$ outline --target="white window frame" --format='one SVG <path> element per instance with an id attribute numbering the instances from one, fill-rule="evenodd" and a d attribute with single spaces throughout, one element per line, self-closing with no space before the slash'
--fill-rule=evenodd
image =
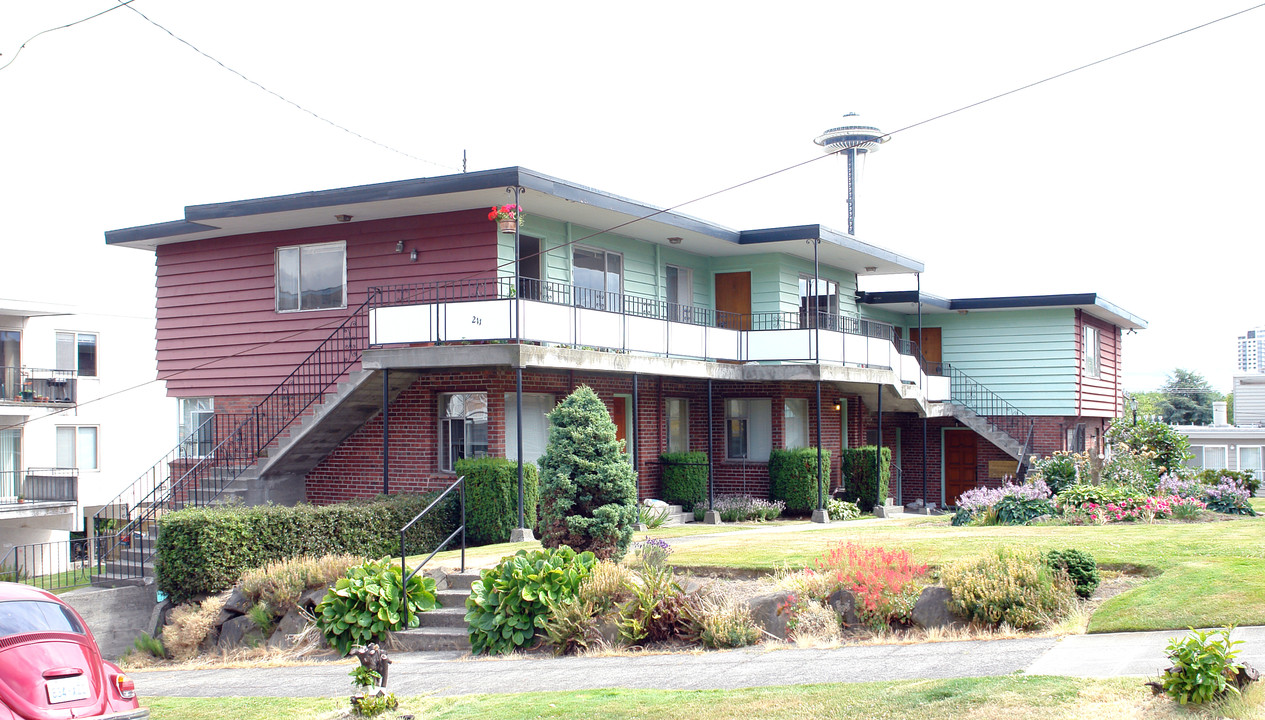
<path id="1" fill-rule="evenodd" d="M 665 264 L 664 281 L 664 290 L 668 305 L 668 319 L 677 322 L 690 322 L 691 314 L 685 308 L 693 306 L 693 286 L 692 269 L 674 264 Z M 677 296 L 673 297 L 669 295 L 668 270 L 675 270 L 677 275 Z"/>
<path id="2" fill-rule="evenodd" d="M 1236 450 L 1236 468 L 1241 472 L 1245 472 L 1243 461 L 1243 450 L 1256 450 L 1258 460 L 1257 467 L 1247 469 L 1254 472 L 1255 477 L 1259 482 L 1262 478 L 1262 471 L 1265 470 L 1262 466 L 1265 466 L 1265 447 L 1258 445 L 1240 445 Z"/>
<path id="3" fill-rule="evenodd" d="M 77 377 L 100 377 L 101 372 L 100 333 L 95 331 L 57 330 L 54 333 L 54 369 L 58 371 L 71 372 Z M 81 338 L 86 336 L 92 337 L 94 366 L 91 374 L 84 373 L 80 365 L 80 356 Z M 58 352 L 60 336 L 70 335 L 71 349 L 71 360 L 67 363 L 62 362 Z M 70 367 L 63 367 L 64 363 Z"/>
<path id="4" fill-rule="evenodd" d="M 178 398 L 178 442 L 184 443 L 184 449 L 186 457 L 204 457 L 213 449 L 212 444 L 214 440 L 214 425 L 209 425 L 204 433 L 198 437 L 192 437 L 193 433 L 214 416 L 214 397 L 193 397 L 191 398 Z"/>
<path id="5" fill-rule="evenodd" d="M 730 460 L 753 462 L 768 462 L 771 446 L 771 398 L 731 398 L 724 401 L 725 413 L 725 457 Z M 735 427 L 734 423 L 739 423 L 743 446 L 741 453 L 731 452 L 731 434 Z"/>
<path id="6" fill-rule="evenodd" d="M 623 253 L 598 247 L 579 245 L 575 245 L 572 250 L 571 261 L 571 280 L 574 292 L 582 289 L 587 293 L 598 292 L 591 288 L 585 287 L 581 288 L 576 282 L 575 275 L 575 252 L 580 250 L 595 253 L 603 254 L 603 278 L 600 301 L 594 301 L 590 298 L 573 297 L 574 305 L 581 307 L 616 312 L 620 311 L 627 269 L 625 258 Z M 612 274 L 609 270 L 609 261 L 607 257 L 613 255 L 620 258 L 619 288 L 615 291 L 606 289 L 608 275 Z M 607 296 L 612 293 L 617 296 L 613 302 L 613 306 L 608 307 Z"/>
<path id="7" fill-rule="evenodd" d="M 315 312 L 342 309 L 347 308 L 348 298 L 347 273 L 347 253 L 345 240 L 336 242 L 304 244 L 278 247 L 274 252 L 274 308 L 277 313 L 288 313 Z M 302 265 L 302 257 L 304 249 L 329 248 L 337 247 L 341 250 L 342 260 L 342 270 L 341 277 L 342 297 L 341 304 L 337 306 L 310 308 L 303 308 Z M 281 290 L 281 274 L 282 252 L 291 250 L 298 251 L 299 265 L 296 271 L 296 277 L 299 283 L 296 308 L 284 309 L 280 308 Z"/>
<path id="8" fill-rule="evenodd" d="M 547 447 L 550 424 L 548 415 L 556 405 L 556 399 L 553 394 L 535 393 L 523 393 L 524 441 L 524 461 L 537 463 Z M 504 393 L 505 419 L 505 456 L 507 460 L 518 461 L 516 393 Z M 531 439 L 530 435 L 533 427 L 537 429 L 537 436 Z M 533 444 L 539 452 L 533 453 Z M 543 421 L 536 420 L 543 417 Z"/>
<path id="9" fill-rule="evenodd" d="M 1082 329 L 1082 360 L 1083 376 L 1089 378 L 1100 378 L 1102 374 L 1101 359 L 1101 336 L 1098 328 L 1086 323 Z"/>
<path id="10" fill-rule="evenodd" d="M 1198 446 L 1202 449 L 1201 466 L 1202 469 L 1206 469 L 1223 470 L 1228 469 L 1229 455 L 1227 445 L 1204 445 Z M 1207 464 L 1209 449 L 1218 449 L 1221 451 L 1223 460 L 1219 467 L 1209 467 Z"/>
<path id="11" fill-rule="evenodd" d="M 96 425 L 57 425 L 55 431 L 58 435 L 62 430 L 72 430 L 71 436 L 72 440 L 71 454 L 73 459 L 72 463 L 69 467 L 77 469 L 81 472 L 86 471 L 100 471 L 100 452 L 101 438 L 100 427 Z M 93 446 L 92 467 L 83 467 L 80 463 L 81 458 L 80 443 L 81 433 L 86 430 L 92 430 Z M 57 458 L 57 467 L 67 467 L 61 464 L 61 459 Z"/>
<path id="12" fill-rule="evenodd" d="M 809 423 L 808 414 L 810 401 L 806 398 L 784 398 L 783 409 L 783 449 L 804 448 L 813 446 L 809 437 Z M 793 424 L 798 426 L 798 433 L 803 443 L 791 444 L 791 429 Z M 797 405 L 802 412 L 796 410 L 792 407 Z"/>
<path id="13" fill-rule="evenodd" d="M 816 313 L 816 317 L 822 320 L 821 327 L 834 330 L 839 330 L 834 325 L 834 319 L 840 315 L 839 282 L 823 277 L 817 277 L 814 284 L 815 279 L 812 275 L 798 274 L 798 283 L 800 323 L 801 327 L 816 327 L 809 320 L 810 314 Z M 825 310 L 821 308 L 819 298 L 827 298 Z M 820 292 L 824 284 L 826 292 Z"/>
<path id="14" fill-rule="evenodd" d="M 479 454 L 472 449 L 470 426 L 478 424 L 477 417 L 478 413 L 453 416 L 447 415 L 447 408 L 450 397 L 461 395 L 482 395 L 484 400 L 484 410 L 482 422 L 485 428 L 484 433 L 488 434 L 488 393 L 483 391 L 472 391 L 468 392 L 452 392 L 439 394 L 437 438 L 437 461 L 441 472 L 454 473 L 455 461 L 460 458 L 449 457 L 445 466 L 446 447 L 448 435 L 445 426 L 450 425 L 457 420 L 463 420 L 463 437 L 464 441 L 463 458 L 475 458 L 488 456 L 490 451 L 490 436 L 485 441 L 483 454 Z"/>
<path id="15" fill-rule="evenodd" d="M 667 452 L 689 452 L 689 402 L 688 398 L 667 397 L 665 401 L 664 411 L 665 415 L 665 435 L 664 444 Z M 678 405 L 678 417 L 680 425 L 678 442 L 682 445 L 678 447 L 673 441 L 673 404 Z"/>

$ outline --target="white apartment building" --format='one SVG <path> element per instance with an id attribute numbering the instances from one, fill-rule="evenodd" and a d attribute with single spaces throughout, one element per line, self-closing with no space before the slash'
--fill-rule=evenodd
<path id="1" fill-rule="evenodd" d="M 1257 373 L 1265 373 L 1265 327 L 1258 327 L 1246 331 L 1245 335 L 1239 337 L 1237 341 L 1237 366 L 1240 372 Z"/>

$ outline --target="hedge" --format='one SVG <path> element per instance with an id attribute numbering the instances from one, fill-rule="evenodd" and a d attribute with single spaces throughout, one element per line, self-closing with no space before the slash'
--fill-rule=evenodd
<path id="1" fill-rule="evenodd" d="M 335 554 L 352 554 L 372 558 L 399 554 L 399 529 L 428 505 L 439 493 L 423 495 L 396 495 L 326 506 L 299 505 L 292 507 L 265 505 L 248 507 L 236 505 L 184 509 L 162 516 L 156 549 L 155 570 L 157 588 L 179 603 L 232 588 L 246 571 L 289 558 Z M 409 554 L 429 553 L 456 528 L 458 507 L 455 493 L 410 529 L 405 548 Z"/>
<path id="2" fill-rule="evenodd" d="M 842 499 L 856 503 L 864 511 L 870 511 L 875 506 L 883 503 L 887 496 L 890 476 L 891 449 L 886 447 L 882 448 L 881 477 L 875 478 L 875 455 L 876 447 L 872 445 L 858 448 L 848 448 L 843 451 L 842 461 L 843 495 Z"/>
<path id="3" fill-rule="evenodd" d="M 678 504 L 687 512 L 692 511 L 695 505 L 703 503 L 707 499 L 708 457 L 705 452 L 677 452 L 660 454 L 663 500 L 669 504 Z"/>
<path id="4" fill-rule="evenodd" d="M 770 498 L 775 501 L 785 501 L 787 513 L 808 513 L 818 507 L 818 450 L 812 447 L 770 451 L 769 459 L 770 489 Z M 821 453 L 821 482 L 823 495 L 829 490 L 831 453 L 824 448 Z"/>
<path id="5" fill-rule="evenodd" d="M 508 542 L 511 533 L 518 525 L 518 485 L 517 462 L 502 458 L 489 457 L 458 460 L 455 464 L 455 472 L 466 479 L 467 540 L 469 544 L 480 545 Z M 537 471 L 535 464 L 524 463 L 524 520 L 526 527 L 534 529 L 536 525 L 539 490 Z"/>

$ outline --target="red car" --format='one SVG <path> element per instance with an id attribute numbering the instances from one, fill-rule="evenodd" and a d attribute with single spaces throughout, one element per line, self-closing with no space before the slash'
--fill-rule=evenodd
<path id="1" fill-rule="evenodd" d="M 133 683 L 116 665 L 103 659 L 92 634 L 76 611 L 52 594 L 24 584 L 0 582 L 0 720 L 60 720 L 74 718 L 129 720 L 149 717 L 149 711 L 139 707 Z"/>

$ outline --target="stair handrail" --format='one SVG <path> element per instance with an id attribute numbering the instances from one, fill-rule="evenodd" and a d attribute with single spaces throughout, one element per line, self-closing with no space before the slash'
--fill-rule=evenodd
<path id="1" fill-rule="evenodd" d="M 1024 443 L 1020 438 L 1031 434 L 1035 424 L 1034 419 L 992 390 L 958 368 L 946 363 L 941 364 L 949 371 L 950 381 L 950 402 L 967 408 L 1013 439 L 1017 443 Z"/>
<path id="2" fill-rule="evenodd" d="M 461 562 L 460 571 L 464 573 L 466 568 L 465 558 L 466 546 L 466 521 L 465 476 L 461 476 L 446 489 L 432 502 L 399 530 L 400 542 L 400 555 L 402 584 L 401 591 L 401 614 L 405 621 L 405 627 L 409 626 L 407 594 L 408 583 L 418 572 L 459 534 L 461 538 Z M 406 533 L 415 523 L 426 515 L 455 489 L 459 489 L 460 505 L 460 525 L 429 555 L 409 573 L 406 563 Z"/>
<path id="3" fill-rule="evenodd" d="M 191 442 L 196 442 L 205 423 L 94 515 L 94 527 L 98 519 L 125 520 L 121 530 L 113 536 L 103 557 L 113 554 L 125 539 L 155 517 L 160 506 L 166 507 L 179 495 L 188 496 L 189 486 L 211 476 L 214 492 L 208 499 L 196 491 L 190 505 L 199 506 L 213 502 L 228 486 L 257 461 L 261 452 L 301 415 L 360 359 L 368 339 L 368 307 L 374 296 L 372 289 L 367 299 L 355 309 L 262 400 L 227 434 L 215 433 L 215 444 L 208 454 L 196 458 L 179 454 Z M 163 476 L 166 469 L 165 480 L 158 480 L 142 498 L 119 514 L 116 503 L 148 478 Z M 171 472 L 171 464 L 183 459 L 195 461 L 176 478 Z M 302 388 L 299 392 L 285 392 L 287 386 Z M 215 470 L 229 470 L 226 478 Z M 205 422 L 213 422 L 219 414 L 214 414 Z M 139 566 L 140 576 L 144 574 L 143 562 Z"/>

